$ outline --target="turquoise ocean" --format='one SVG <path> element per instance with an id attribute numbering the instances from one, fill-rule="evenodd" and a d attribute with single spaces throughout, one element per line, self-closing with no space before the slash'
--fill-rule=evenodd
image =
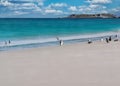
<path id="1" fill-rule="evenodd" d="M 60 37 L 58 38 L 61 39 L 67 44 L 77 42 L 81 42 L 86 40 L 89 38 L 93 38 L 93 40 L 94 40 L 100 37 L 104 37 L 106 36 L 118 34 L 119 36 L 120 30 L 120 19 L 61 19 L 47 18 L 43 19 L 39 18 L 31 18 L 27 19 L 27 18 L 20 19 L 14 18 L 16 19 L 9 18 L 11 19 L 5 18 L 1 18 L 0 21 L 0 50 L 16 49 L 21 48 L 41 47 L 44 46 L 51 46 L 58 45 L 58 43 L 56 39 L 56 37 Z M 5 44 L 6 41 L 7 43 L 10 39 L 11 43 L 9 44 Z"/>

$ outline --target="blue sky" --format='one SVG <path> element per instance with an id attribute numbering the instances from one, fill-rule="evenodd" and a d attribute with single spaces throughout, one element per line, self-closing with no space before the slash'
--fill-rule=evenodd
<path id="1" fill-rule="evenodd" d="M 120 15 L 120 0 L 0 0 L 0 16 L 1 18 L 14 17 L 22 18 L 22 17 L 39 18 L 57 17 L 61 17 L 66 16 L 72 14 L 84 14 L 88 13 L 86 14 L 101 13 L 113 13 L 119 15 Z"/>

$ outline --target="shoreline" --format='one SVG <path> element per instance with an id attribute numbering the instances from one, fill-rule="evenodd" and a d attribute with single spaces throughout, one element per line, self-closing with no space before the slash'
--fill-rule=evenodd
<path id="1" fill-rule="evenodd" d="M 8 45 L 4 44 L 6 45 L 2 44 L 3 43 L 5 42 L 1 42 L 0 48 L 0 52 L 3 51 L 15 50 L 19 49 L 17 50 L 21 49 L 25 49 L 29 48 L 27 49 L 34 48 L 39 48 L 46 47 L 55 46 L 59 46 L 59 41 L 60 40 L 64 41 L 65 46 L 66 45 L 70 44 L 83 43 L 88 42 L 88 40 L 90 40 L 94 42 L 96 41 L 100 41 L 101 39 L 105 40 L 107 38 L 112 37 L 112 38 L 114 41 L 116 34 L 119 40 L 120 39 L 120 35 L 119 32 L 107 32 L 107 34 L 105 33 L 91 34 L 92 35 L 87 34 L 89 35 L 78 35 L 74 36 L 76 35 L 70 36 L 61 37 L 60 36 L 58 41 L 58 39 L 54 37 L 55 38 L 52 38 L 44 40 L 37 39 L 35 40 L 26 40 L 16 41 L 16 42 L 12 40 L 7 41 L 10 42 L 8 41 L 12 42 L 7 44 Z M 7 42 L 6 40 L 5 43 Z"/>
<path id="2" fill-rule="evenodd" d="M 117 40 L 119 41 L 113 41 L 115 40 L 110 41 L 107 43 L 105 39 L 101 41 L 101 40 L 92 41 L 90 44 L 89 41 L 79 42 L 72 43 L 64 44 L 61 46 L 58 44 L 59 45 L 48 46 L 38 47 L 24 48 L 16 49 L 6 50 L 0 51 L 0 53 L 4 53 L 5 51 L 5 53 L 9 52 L 7 53 L 12 52 L 20 52 L 29 51 L 33 51 L 36 50 L 34 51 L 41 50 L 45 50 L 53 48 L 65 48 L 63 47 L 67 48 L 66 47 L 74 46 L 78 46 L 82 47 L 83 45 L 83 47 L 88 46 L 94 46 L 98 45 L 96 46 L 102 45 L 106 45 L 119 44 L 120 43 L 120 39 Z"/>

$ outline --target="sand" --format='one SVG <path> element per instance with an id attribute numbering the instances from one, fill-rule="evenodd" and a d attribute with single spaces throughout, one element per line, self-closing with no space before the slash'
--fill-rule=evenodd
<path id="1" fill-rule="evenodd" d="M 112 42 L 108 44 L 103 42 L 101 43 L 95 42 L 97 43 L 89 44 L 83 43 L 79 44 L 75 44 L 59 46 L 50 47 L 38 48 L 29 49 L 8 51 L 0 52 L 0 86 L 120 86 L 120 42 Z"/>

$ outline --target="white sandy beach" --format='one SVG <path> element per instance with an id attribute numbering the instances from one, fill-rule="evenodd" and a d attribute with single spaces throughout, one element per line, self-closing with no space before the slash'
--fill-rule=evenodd
<path id="1" fill-rule="evenodd" d="M 13 51 L 8 51 L 0 52 L 0 86 L 120 86 L 120 42 L 113 42 L 108 44 L 106 43 L 98 43 L 88 44 L 84 43 L 78 44 L 74 44 L 61 46 L 38 48 L 21 50 Z"/>

